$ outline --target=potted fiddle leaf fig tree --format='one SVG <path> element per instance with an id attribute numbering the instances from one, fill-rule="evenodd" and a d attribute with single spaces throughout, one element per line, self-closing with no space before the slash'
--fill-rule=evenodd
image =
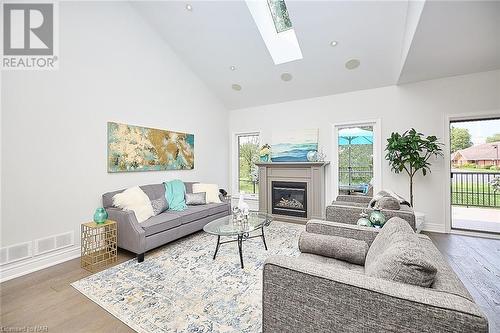
<path id="1" fill-rule="evenodd" d="M 387 152 L 386 157 L 392 169 L 395 173 L 406 172 L 409 177 L 410 203 L 413 208 L 413 178 L 420 170 L 424 176 L 431 172 L 429 159 L 433 156 L 438 157 L 443 156 L 442 147 L 443 144 L 439 142 L 436 136 L 425 136 L 412 128 L 402 134 L 393 132 L 387 142 L 386 150 Z"/>

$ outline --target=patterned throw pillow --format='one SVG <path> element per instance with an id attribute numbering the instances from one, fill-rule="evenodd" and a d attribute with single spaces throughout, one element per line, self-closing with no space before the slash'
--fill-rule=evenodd
<path id="1" fill-rule="evenodd" d="M 153 210 L 154 216 L 158 215 L 168 209 L 168 203 L 165 197 L 163 196 L 160 197 L 160 198 L 153 200 L 151 200 L 151 204 L 153 208 Z"/>
<path id="2" fill-rule="evenodd" d="M 197 193 L 186 193 L 185 196 L 185 200 L 187 205 L 205 205 L 206 203 L 206 192 L 201 192 Z"/>

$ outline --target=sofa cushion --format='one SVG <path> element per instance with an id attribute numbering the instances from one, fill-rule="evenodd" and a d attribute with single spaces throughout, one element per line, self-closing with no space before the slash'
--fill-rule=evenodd
<path id="1" fill-rule="evenodd" d="M 396 198 L 390 197 L 382 197 L 376 204 L 376 208 L 383 210 L 400 210 L 401 208 L 400 202 Z"/>
<path id="2" fill-rule="evenodd" d="M 134 212 L 137 220 L 140 224 L 155 214 L 149 198 L 139 186 L 135 186 L 113 196 L 113 206 L 120 208 L 124 210 L 130 210 Z"/>
<path id="3" fill-rule="evenodd" d="M 188 206 L 191 205 L 191 206 L 198 205 L 205 205 L 206 203 L 206 193 L 202 192 L 198 193 L 186 193 L 185 196 L 185 201 Z"/>
<path id="4" fill-rule="evenodd" d="M 197 206 L 188 206 L 187 210 L 177 212 L 181 217 L 181 224 L 184 224 L 196 221 L 208 216 L 210 212 L 210 209 L 204 205 L 201 205 Z"/>
<path id="5" fill-rule="evenodd" d="M 166 196 L 162 196 L 158 198 L 150 201 L 153 208 L 154 216 L 158 215 L 168 209 L 168 203 L 165 197 Z"/>
<path id="6" fill-rule="evenodd" d="M 376 207 L 377 202 L 382 198 L 385 197 L 392 197 L 396 199 L 400 204 L 401 205 L 405 205 L 411 207 L 410 203 L 405 200 L 404 198 L 392 191 L 385 189 L 387 190 L 382 190 L 375 194 L 371 200 L 368 205 L 368 207 Z"/>
<path id="7" fill-rule="evenodd" d="M 345 261 L 313 254 L 307 253 L 301 253 L 298 258 L 321 267 L 326 267 L 334 269 L 350 270 L 348 271 L 364 274 L 364 266 L 355 264 Z"/>
<path id="8" fill-rule="evenodd" d="M 437 271 L 437 269 L 433 262 L 431 253 L 409 226 L 407 222 L 398 218 L 393 218 L 388 221 L 374 241 L 368 252 L 365 265 L 365 271 L 366 275 L 424 287 L 430 287 L 434 281 Z"/>
<path id="9" fill-rule="evenodd" d="M 163 184 L 152 184 L 148 185 L 139 186 L 149 198 L 151 201 L 165 195 L 165 188 Z M 102 195 L 103 207 L 106 208 L 113 206 L 113 196 L 124 191 L 125 189 L 119 190 L 105 193 Z"/>
<path id="10" fill-rule="evenodd" d="M 372 264 L 378 257 L 382 253 L 390 246 L 391 242 L 395 235 L 402 232 L 405 233 L 413 233 L 413 231 L 409 225 L 406 221 L 402 219 L 397 217 L 393 217 L 388 220 L 383 227 L 371 245 L 367 253 L 366 258 L 365 266 Z"/>
<path id="11" fill-rule="evenodd" d="M 158 215 L 150 218 L 140 224 L 145 231 L 145 236 L 147 236 L 160 232 L 168 230 L 181 225 L 182 223 L 180 212 L 166 211 Z"/>
<path id="12" fill-rule="evenodd" d="M 184 182 L 186 190 L 186 193 L 193 193 L 193 184 L 197 184 L 197 182 Z"/>
<path id="13" fill-rule="evenodd" d="M 209 215 L 214 215 L 219 213 L 224 212 L 229 210 L 229 206 L 228 203 L 212 203 L 208 204 L 201 207 L 207 207 L 209 210 Z"/>
<path id="14" fill-rule="evenodd" d="M 345 261 L 355 264 L 364 265 L 365 261 L 365 257 L 368 249 L 368 244 L 364 241 L 354 239 L 335 236 L 325 235 L 306 232 L 302 232 L 299 239 L 299 250 L 303 253 L 310 253 Z"/>
<path id="15" fill-rule="evenodd" d="M 221 201 L 219 197 L 219 189 L 217 184 L 216 184 L 195 183 L 197 184 L 193 184 L 193 193 L 197 193 L 204 192 L 206 193 L 206 202 L 209 203 L 221 203 Z"/>

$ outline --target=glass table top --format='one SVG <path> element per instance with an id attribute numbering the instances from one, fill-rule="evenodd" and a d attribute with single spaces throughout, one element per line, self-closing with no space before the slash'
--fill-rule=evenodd
<path id="1" fill-rule="evenodd" d="M 233 215 L 226 216 L 213 221 L 204 226 L 204 231 L 211 234 L 222 236 L 232 236 L 244 234 L 261 228 L 270 224 L 273 219 L 271 215 L 266 213 L 251 211 L 249 215 L 247 220 L 237 221 L 233 221 Z"/>

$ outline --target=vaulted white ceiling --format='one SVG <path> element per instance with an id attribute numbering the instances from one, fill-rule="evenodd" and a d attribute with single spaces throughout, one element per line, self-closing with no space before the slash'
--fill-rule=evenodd
<path id="1" fill-rule="evenodd" d="M 397 1 L 290 1 L 287 6 L 303 55 L 303 59 L 275 66 L 268 51 L 244 1 L 191 1 L 192 11 L 186 10 L 186 2 L 135 2 L 134 6 L 176 52 L 222 101 L 230 109 L 234 109 L 384 86 L 439 77 L 500 68 L 499 28 L 500 2 L 478 2 L 459 4 L 454 2 L 432 3 Z M 345 64 L 349 59 L 359 59 L 361 65 L 353 70 L 346 69 Z M 280 79 L 281 73 L 290 73 L 293 77 L 291 81 L 286 82 Z M 479 33 L 476 39 L 460 41 L 459 35 L 464 33 L 468 39 Z M 239 84 L 242 88 L 239 92 L 232 89 L 232 84 Z M 475 51 L 463 52 L 469 46 L 475 47 Z M 330 46 L 330 41 L 339 41 L 336 47 Z M 473 12 L 473 18 L 467 17 L 465 12 Z M 480 59 L 481 64 L 470 65 Z"/>

